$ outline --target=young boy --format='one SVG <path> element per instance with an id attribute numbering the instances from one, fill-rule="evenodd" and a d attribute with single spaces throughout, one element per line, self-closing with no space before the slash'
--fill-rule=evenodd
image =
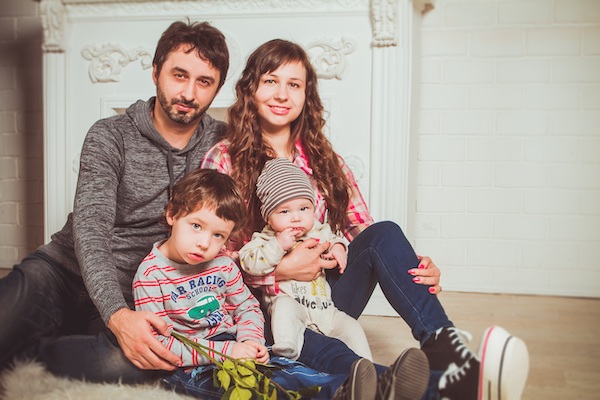
<path id="1" fill-rule="evenodd" d="M 239 252 L 242 269 L 249 274 L 261 276 L 271 274 L 287 252 L 294 248 L 298 242 L 311 238 L 330 243 L 329 251 L 321 257 L 336 259 L 341 273 L 346 266 L 347 249 L 345 240 L 332 232 L 328 223 L 322 224 L 314 217 L 315 193 L 305 173 L 288 159 L 277 158 L 267 162 L 257 181 L 257 196 L 261 203 L 261 214 L 267 225 L 261 232 L 255 232 L 250 240 Z M 272 349 L 273 353 L 293 359 L 297 359 L 302 349 L 305 327 L 341 340 L 360 356 L 372 360 L 370 348 L 365 334 L 360 324 L 353 318 L 336 308 L 331 298 L 331 289 L 326 280 L 325 272 L 321 271 L 320 275 L 308 282 L 290 280 L 278 282 L 277 293 L 262 290 L 264 302 L 271 317 L 271 326 L 274 342 Z"/>
<path id="2" fill-rule="evenodd" d="M 174 331 L 210 348 L 234 358 L 253 359 L 260 363 L 269 363 L 269 354 L 264 344 L 264 318 L 258 302 L 243 282 L 241 273 L 233 260 L 220 254 L 232 232 L 244 225 L 245 205 L 234 181 L 229 177 L 216 171 L 198 169 L 183 177 L 173 188 L 165 214 L 171 233 L 166 240 L 155 243 L 151 252 L 141 263 L 133 281 L 133 289 L 136 310 L 153 312 L 166 321 L 170 331 Z M 274 371 L 271 379 L 291 391 L 314 385 L 323 387 L 317 398 L 330 399 L 374 399 L 377 379 L 373 363 L 362 358 L 353 365 L 349 375 L 330 375 L 309 369 L 302 364 L 283 360 L 278 361 L 283 368 Z M 220 398 L 222 392 L 213 385 L 211 360 L 171 336 L 156 335 L 170 351 L 180 356 L 180 367 L 206 366 L 192 370 L 181 368 L 165 381 L 173 387 L 204 398 Z"/>
<path id="3" fill-rule="evenodd" d="M 264 339 L 264 318 L 257 301 L 244 284 L 239 270 L 233 261 L 226 257 L 218 257 L 233 230 L 243 221 L 245 208 L 235 186 L 227 185 L 229 180 L 222 175 L 199 169 L 187 175 L 174 188 L 164 216 L 171 231 L 168 239 L 155 243 L 152 250 L 141 263 L 133 281 L 133 289 L 136 310 L 150 311 L 162 317 L 168 324 L 169 328 L 213 349 L 235 358 L 252 358 L 264 364 L 269 358 Z M 160 339 L 167 348 L 181 358 L 181 366 L 186 367 L 209 364 L 210 360 L 203 357 L 171 336 L 159 335 Z M 235 335 L 235 340 L 216 341 L 208 339 L 221 334 Z"/>

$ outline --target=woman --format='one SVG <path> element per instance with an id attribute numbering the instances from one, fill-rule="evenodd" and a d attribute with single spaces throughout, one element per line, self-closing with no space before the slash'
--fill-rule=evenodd
<path id="1" fill-rule="evenodd" d="M 316 193 L 315 217 L 324 223 L 325 217 L 334 230 L 340 230 L 350 242 L 346 269 L 342 276 L 337 272 L 335 262 L 320 257 L 328 244 L 307 240 L 286 255 L 273 274 L 258 281 L 249 279 L 247 284 L 274 286 L 276 281 L 292 279 L 306 281 L 314 279 L 322 269 L 327 269 L 334 302 L 339 309 L 356 318 L 362 313 L 377 283 L 392 306 L 408 324 L 429 360 L 432 371 L 428 393 L 429 398 L 476 399 L 490 391 L 493 399 L 501 390 L 506 398 L 519 398 L 525 383 L 528 367 L 527 351 L 523 342 L 498 327 L 487 328 L 480 357 L 468 350 L 459 331 L 448 318 L 436 295 L 442 290 L 439 284 L 440 271 L 429 258 L 417 256 L 398 225 L 390 221 L 374 223 L 352 173 L 341 157 L 336 154 L 324 134 L 323 106 L 318 93 L 316 74 L 305 51 L 292 42 L 276 39 L 263 44 L 252 53 L 236 86 L 237 101 L 230 107 L 227 138 L 213 147 L 205 156 L 202 166 L 231 175 L 238 184 L 247 202 L 250 221 L 240 241 L 246 241 L 254 231 L 260 231 L 264 226 L 255 189 L 258 177 L 267 160 L 279 157 L 289 158 L 307 174 Z M 335 340 L 307 330 L 300 361 L 316 369 L 331 373 L 346 372 L 357 356 Z M 512 379 L 498 375 L 509 369 Z M 505 344 L 511 351 L 502 353 Z"/>

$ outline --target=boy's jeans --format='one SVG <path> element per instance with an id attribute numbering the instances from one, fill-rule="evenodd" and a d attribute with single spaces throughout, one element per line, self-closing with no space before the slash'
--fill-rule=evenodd
<path id="1" fill-rule="evenodd" d="M 314 370 L 299 362 L 280 357 L 272 357 L 270 363 L 281 368 L 272 370 L 271 380 L 277 383 L 286 389 L 295 391 L 312 386 L 321 386 L 321 391 L 312 399 L 332 399 L 337 388 L 346 380 L 346 375 L 340 374 L 332 375 Z M 164 383 L 179 392 L 207 400 L 220 399 L 224 391 L 213 386 L 213 371 L 216 366 L 212 365 L 203 366 L 187 371 L 180 369 L 174 374 L 163 379 Z M 287 398 L 279 394 L 277 398 Z"/>

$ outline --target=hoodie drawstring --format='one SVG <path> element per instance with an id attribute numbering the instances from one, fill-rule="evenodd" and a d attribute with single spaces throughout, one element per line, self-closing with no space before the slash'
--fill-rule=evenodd
<path id="1" fill-rule="evenodd" d="M 175 184 L 175 178 L 173 168 L 173 155 L 171 151 L 166 151 L 167 166 L 169 175 L 168 197 L 171 201 L 172 191 Z M 185 156 L 185 170 L 184 175 L 187 175 L 191 170 L 191 161 L 190 152 L 187 152 Z"/>

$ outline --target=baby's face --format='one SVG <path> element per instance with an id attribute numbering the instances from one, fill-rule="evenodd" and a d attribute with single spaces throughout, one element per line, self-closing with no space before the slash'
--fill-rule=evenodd
<path id="1" fill-rule="evenodd" d="M 314 222 L 314 206 L 311 200 L 304 198 L 297 198 L 285 202 L 276 207 L 274 211 L 270 216 L 268 222 L 272 229 L 276 232 L 281 232 L 289 228 L 293 229 L 296 237 L 300 237 L 312 229 Z"/>

